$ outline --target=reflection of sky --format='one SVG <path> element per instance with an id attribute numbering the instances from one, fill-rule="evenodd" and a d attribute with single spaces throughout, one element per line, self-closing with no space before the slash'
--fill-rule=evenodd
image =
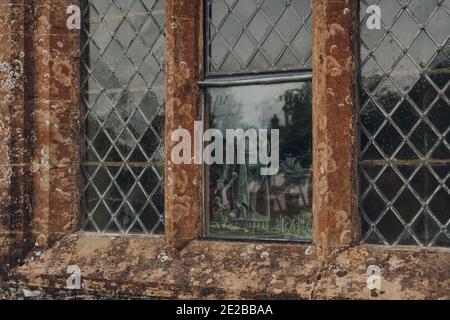
<path id="1" fill-rule="evenodd" d="M 437 7 L 435 1 L 413 1 L 408 7 L 409 10 L 403 12 L 398 16 L 401 6 L 399 1 L 388 0 L 390 1 L 380 1 L 379 6 L 381 10 L 382 29 L 368 29 L 365 19 L 361 26 L 361 37 L 363 41 L 370 49 L 375 47 L 381 39 L 385 33 L 385 28 L 390 29 L 402 48 L 409 48 L 412 42 L 413 43 L 409 51 L 418 64 L 425 64 L 431 56 L 427 53 L 436 51 L 437 47 L 428 36 L 431 36 L 438 46 L 445 44 L 450 28 L 450 17 L 442 7 L 434 12 Z M 401 54 L 401 50 L 397 43 L 388 36 L 375 51 L 375 56 L 381 64 L 386 60 L 387 63 L 391 57 L 397 59 Z M 367 5 L 361 5 L 361 19 L 367 16 L 366 13 Z M 425 24 L 426 35 L 419 28 L 419 23 Z M 363 45 L 363 57 L 368 53 Z M 368 5 L 374 4 L 377 2 L 367 0 Z M 415 38 L 420 31 L 421 35 L 416 40 Z M 391 66 L 393 62 L 388 62 Z"/>
<path id="2" fill-rule="evenodd" d="M 437 6 L 435 1 L 424 0 L 411 2 L 408 6 L 408 10 L 402 10 L 402 1 L 396 0 L 382 1 L 366 0 L 361 2 L 361 38 L 364 45 L 360 48 L 363 61 L 369 53 L 367 49 L 374 49 L 373 56 L 377 63 L 370 58 L 362 69 L 362 76 L 366 78 L 378 78 L 392 69 L 390 77 L 403 91 L 409 91 L 420 76 L 420 68 L 424 68 L 429 65 L 428 71 L 439 69 L 439 73 L 445 73 L 450 76 L 449 71 L 444 69 L 448 66 L 448 57 L 442 53 L 435 56 L 439 45 L 444 45 L 444 52 L 449 52 L 448 30 L 450 30 L 450 16 L 442 6 Z M 377 4 L 381 11 L 380 16 L 382 23 L 382 29 L 369 29 L 365 20 L 367 5 Z M 387 81 L 381 93 L 385 93 L 398 91 L 393 84 Z M 403 49 L 408 49 L 408 55 L 404 55 Z M 393 33 L 385 35 L 387 28 Z M 424 25 L 425 29 L 420 31 L 420 24 Z M 384 71 L 378 68 L 379 63 Z"/>
<path id="3" fill-rule="evenodd" d="M 210 89 L 209 92 L 212 98 L 212 113 L 214 114 L 216 127 L 221 130 L 235 128 L 240 128 L 244 129 L 251 128 L 268 128 L 272 119 L 276 114 L 282 127 L 285 123 L 283 108 L 285 104 L 281 97 L 289 90 L 298 89 L 302 88 L 303 83 L 289 83 L 285 84 L 250 86 L 244 86 L 229 88 L 218 88 Z M 229 102 L 227 105 L 215 108 L 214 105 L 215 98 L 219 96 L 224 97 L 228 95 Z"/>

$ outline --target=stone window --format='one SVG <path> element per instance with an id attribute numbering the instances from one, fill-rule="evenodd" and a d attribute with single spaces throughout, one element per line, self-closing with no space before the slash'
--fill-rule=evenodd
<path id="1" fill-rule="evenodd" d="M 82 167 L 84 182 L 81 205 L 84 216 L 82 230 L 101 233 L 148 234 L 162 233 L 164 229 L 164 189 L 163 185 L 164 163 L 164 112 L 165 0 L 116 1 L 91 0 L 82 2 L 81 59 L 81 95 L 84 108 L 82 138 Z"/>
<path id="2" fill-rule="evenodd" d="M 67 297 L 121 297 L 125 298 L 264 299 L 448 299 L 450 286 L 449 221 L 450 173 L 449 108 L 449 0 L 111 0 L 29 1 L 0 1 L 0 200 L 0 292 L 5 284 L 41 296 L 67 293 Z M 199 125 L 226 142 L 226 129 L 254 129 L 267 154 L 278 147 L 280 158 L 249 163 L 255 153 L 251 146 L 230 153 L 232 159 L 244 156 L 248 162 L 232 164 L 175 163 L 170 156 L 179 144 L 171 136 L 180 128 L 194 137 Z M 381 29 L 373 28 L 373 13 L 365 14 L 372 4 L 381 8 Z M 67 280 L 80 274 L 81 286 L 74 291 Z M 262 174 L 261 169 L 278 168 L 274 175 Z M 81 8 L 82 28 L 78 29 L 78 9 Z M 272 142 L 278 131 L 280 144 Z M 218 149 L 214 156 L 227 156 Z M 400 245 L 424 246 L 417 249 Z"/>
<path id="3" fill-rule="evenodd" d="M 258 239 L 310 241 L 312 229 L 312 119 L 311 58 L 312 52 L 311 23 L 312 17 L 310 0 L 289 1 L 269 0 L 240 0 L 236 1 L 208 0 L 206 4 L 205 57 L 205 73 L 200 85 L 204 90 L 204 129 L 215 129 L 209 145 L 217 147 L 211 154 L 213 159 L 204 166 L 204 236 L 218 238 L 254 238 Z M 268 174 L 263 172 L 274 170 Z M 242 135 L 238 138 L 240 129 Z"/>
<path id="4" fill-rule="evenodd" d="M 360 175 L 360 191 L 359 210 L 362 217 L 362 241 L 367 243 L 393 245 L 450 246 L 450 68 L 450 1 L 437 0 L 387 1 L 374 1 L 362 0 L 361 4 L 361 84 L 359 123 L 361 131 L 361 147 L 359 163 Z M 367 13 L 367 7 L 374 4 L 381 9 L 381 29 L 369 29 L 366 22 L 373 14 Z"/>

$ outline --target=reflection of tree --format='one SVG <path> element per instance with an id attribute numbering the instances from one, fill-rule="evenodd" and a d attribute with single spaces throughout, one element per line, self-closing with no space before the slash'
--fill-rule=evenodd
<path id="1" fill-rule="evenodd" d="M 440 175 L 440 172 L 448 172 L 448 166 L 446 162 L 450 157 L 450 152 L 446 145 L 441 141 L 434 152 L 429 152 L 439 140 L 438 135 L 427 122 L 432 122 L 438 131 L 442 133 L 450 126 L 447 104 L 444 99 L 438 97 L 437 87 L 444 89 L 450 79 L 450 47 L 445 47 L 440 50 L 418 81 L 409 88 L 404 88 L 407 93 L 395 112 L 392 111 L 404 95 L 394 87 L 390 88 L 384 87 L 375 91 L 373 97 L 377 104 L 392 115 L 392 119 L 408 138 L 417 151 L 413 151 L 409 145 L 405 145 L 394 157 L 393 153 L 401 142 L 400 134 L 388 123 L 375 139 L 377 143 L 389 158 L 394 158 L 397 168 L 402 172 L 410 174 L 417 170 L 413 177 L 414 184 L 413 188 L 424 200 L 430 202 L 434 208 L 445 208 L 449 206 L 448 197 L 431 196 L 436 187 L 436 178 L 424 167 L 420 169 L 422 162 L 416 152 L 428 161 L 432 170 Z M 426 246 L 435 235 L 436 222 L 427 212 L 431 211 L 436 214 L 433 208 L 428 208 L 416 220 L 414 233 Z M 366 128 L 373 127 L 372 133 L 377 129 L 385 118 L 374 105 L 368 104 L 361 113 L 361 121 Z M 377 187 L 385 194 L 395 193 L 392 188 L 398 190 L 400 181 L 395 171 L 386 170 L 377 182 Z M 395 209 L 407 222 L 411 221 L 411 215 L 417 214 L 416 201 L 403 201 L 396 200 Z M 367 170 L 380 170 L 376 167 L 387 163 L 383 160 L 371 161 L 373 159 L 383 159 L 372 146 L 364 155 L 363 163 Z M 399 235 L 395 226 L 396 222 L 388 223 L 380 230 L 387 239 L 396 239 Z M 422 120 L 409 99 L 422 111 L 426 114 L 426 121 Z M 364 206 L 368 208 L 379 205 L 368 197 Z M 377 80 L 364 78 L 366 88 L 371 87 Z M 420 122 L 414 130 L 410 132 L 413 126 Z"/>
<path id="2" fill-rule="evenodd" d="M 232 232 L 250 232 L 271 234 L 277 237 L 283 237 L 290 233 L 296 237 L 305 236 L 304 230 L 309 229 L 310 213 L 311 178 L 310 174 L 312 141 L 312 95 L 310 82 L 295 86 L 291 85 L 284 89 L 282 85 L 278 94 L 270 95 L 257 107 L 257 113 L 253 113 L 250 108 L 248 114 L 242 105 L 234 101 L 232 92 L 228 92 L 226 105 L 220 111 L 217 104 L 210 96 L 211 116 L 210 123 L 213 127 L 222 129 L 231 128 L 247 128 L 264 129 L 280 129 L 280 157 L 281 165 L 279 173 L 272 177 L 261 176 L 259 170 L 260 166 L 242 165 L 212 165 L 210 171 L 211 203 L 213 227 Z M 244 125 L 249 119 L 252 124 Z"/>
<path id="3" fill-rule="evenodd" d="M 393 85 L 393 89 L 385 87 L 382 88 L 378 94 L 377 92 L 376 99 L 379 105 L 383 107 L 386 112 L 390 113 L 397 104 L 401 98 L 401 94 Z"/>
<path id="4" fill-rule="evenodd" d="M 278 204 L 281 208 L 286 207 L 278 214 L 294 217 L 303 213 L 308 212 L 311 201 L 311 178 L 310 173 L 312 162 L 312 92 L 311 83 L 303 83 L 300 89 L 295 89 L 287 90 L 280 98 L 284 103 L 283 109 L 284 117 L 284 125 L 276 125 L 279 120 L 276 116 L 272 118 L 272 127 L 280 129 L 281 174 L 283 182 L 282 184 L 272 183 L 271 188 L 276 196 L 274 205 Z"/>
<path id="5" fill-rule="evenodd" d="M 373 74 L 368 75 L 364 75 L 362 79 L 362 82 L 369 92 L 373 92 L 383 79 L 384 77 L 383 75 L 375 74 Z"/>
<path id="6" fill-rule="evenodd" d="M 311 164 L 312 136 L 312 96 L 311 83 L 307 82 L 299 89 L 294 89 L 286 91 L 283 96 L 280 97 L 284 102 L 283 112 L 284 110 L 285 123 L 284 127 L 280 127 L 280 154 L 289 157 L 294 157 L 300 159 L 302 166 L 310 168 Z M 276 125 L 276 118 L 272 121 L 272 125 Z"/>
<path id="7" fill-rule="evenodd" d="M 237 102 L 233 94 L 230 89 L 219 89 L 217 92 L 212 88 L 207 97 L 208 101 L 208 106 L 210 107 L 209 118 L 210 116 L 209 123 L 210 128 L 215 128 L 219 129 L 225 133 L 225 129 L 238 128 L 242 128 L 240 122 L 243 118 L 241 113 L 243 108 L 242 104 Z"/>
<path id="8" fill-rule="evenodd" d="M 430 77 L 440 88 L 444 88 L 447 83 L 449 82 L 450 78 L 450 43 L 447 43 L 438 54 L 432 62 L 429 69 L 426 73 L 429 74 Z"/>

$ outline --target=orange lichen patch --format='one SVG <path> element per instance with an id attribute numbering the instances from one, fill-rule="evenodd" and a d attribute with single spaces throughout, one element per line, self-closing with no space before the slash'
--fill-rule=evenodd
<path id="1" fill-rule="evenodd" d="M 333 77 L 337 77 L 341 75 L 342 73 L 342 67 L 338 61 L 337 59 L 336 59 L 332 56 L 326 56 L 326 60 L 327 70 L 328 74 L 332 76 Z"/>
<path id="2" fill-rule="evenodd" d="M 57 57 L 53 60 L 52 70 L 54 73 L 54 78 L 65 86 L 67 87 L 72 85 L 73 78 L 72 75 L 72 66 L 71 64 L 68 60 Z"/>

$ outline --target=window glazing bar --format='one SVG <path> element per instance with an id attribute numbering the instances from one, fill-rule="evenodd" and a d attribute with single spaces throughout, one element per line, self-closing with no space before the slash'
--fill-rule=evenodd
<path id="1" fill-rule="evenodd" d="M 306 74 L 300 74 L 277 76 L 272 76 L 241 78 L 243 77 L 235 78 L 209 79 L 198 82 L 199 87 L 224 87 L 237 86 L 252 85 L 271 84 L 286 83 L 293 82 L 308 81 L 312 79 L 312 73 Z"/>

